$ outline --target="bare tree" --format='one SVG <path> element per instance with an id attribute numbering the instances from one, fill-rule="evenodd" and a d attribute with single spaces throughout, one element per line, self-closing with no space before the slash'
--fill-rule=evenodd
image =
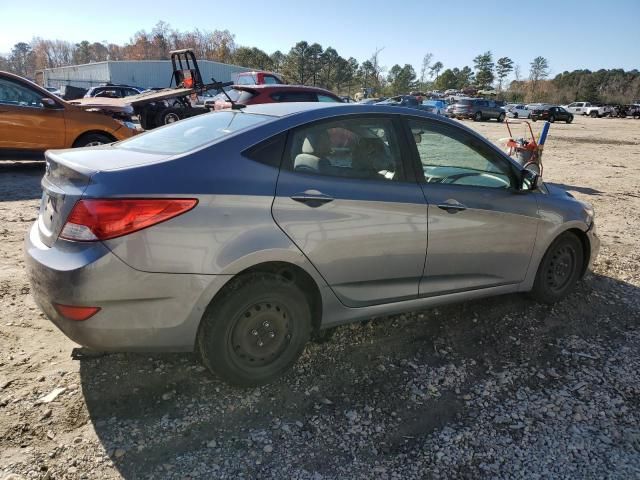
<path id="1" fill-rule="evenodd" d="M 549 74 L 549 67 L 547 59 L 541 56 L 538 56 L 531 62 L 530 67 L 530 76 L 529 76 L 531 88 L 531 93 L 533 98 L 536 99 L 537 92 L 540 81 L 546 79 Z"/>
<path id="2" fill-rule="evenodd" d="M 431 53 L 427 53 L 423 58 L 421 70 L 421 74 L 420 78 L 421 88 L 425 89 L 425 80 L 427 71 L 430 69 L 432 58 L 433 60 L 433 54 Z"/>

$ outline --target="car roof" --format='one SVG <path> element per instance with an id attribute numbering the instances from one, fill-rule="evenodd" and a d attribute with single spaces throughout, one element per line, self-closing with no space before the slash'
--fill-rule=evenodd
<path id="1" fill-rule="evenodd" d="M 310 113 L 317 118 L 342 115 L 359 114 L 386 114 L 393 115 L 404 114 L 408 116 L 418 116 L 433 119 L 465 128 L 459 122 L 455 122 L 440 115 L 435 115 L 418 109 L 386 104 L 335 103 L 321 102 L 282 102 L 278 103 L 270 103 L 249 105 L 241 109 L 242 112 L 280 117 L 299 115 Z"/>

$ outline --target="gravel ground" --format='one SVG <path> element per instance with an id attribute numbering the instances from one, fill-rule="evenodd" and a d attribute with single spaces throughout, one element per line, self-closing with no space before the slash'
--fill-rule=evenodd
<path id="1" fill-rule="evenodd" d="M 22 237 L 37 214 L 42 163 L 0 163 L 0 479 L 275 478 L 307 479 L 516 478 L 640 478 L 640 236 L 640 122 L 631 120 L 578 118 L 573 125 L 554 124 L 545 154 L 545 179 L 593 203 L 603 246 L 594 270 L 568 299 L 552 307 L 540 305 L 519 294 L 377 319 L 339 328 L 329 342 L 310 344 L 291 374 L 269 386 L 248 390 L 229 387 L 209 375 L 193 355 L 83 354 L 42 316 L 31 299 L 22 258 Z M 495 141 L 506 134 L 504 124 L 465 122 Z"/>

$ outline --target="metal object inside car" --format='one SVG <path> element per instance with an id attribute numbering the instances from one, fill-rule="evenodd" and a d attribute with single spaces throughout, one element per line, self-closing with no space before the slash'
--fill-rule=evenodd
<path id="1" fill-rule="evenodd" d="M 529 292 L 539 301 L 552 303 L 566 297 L 597 255 L 599 245 L 592 208 L 563 191 L 546 185 L 534 172 L 524 170 L 499 148 L 458 122 L 419 110 L 391 106 L 317 103 L 266 104 L 199 115 L 114 144 L 79 150 L 48 151 L 40 214 L 25 239 L 25 252 L 34 298 L 50 320 L 76 343 L 103 351 L 197 351 L 210 370 L 232 384 L 259 385 L 277 378 L 294 364 L 313 332 L 357 320 L 448 303 L 515 292 Z"/>

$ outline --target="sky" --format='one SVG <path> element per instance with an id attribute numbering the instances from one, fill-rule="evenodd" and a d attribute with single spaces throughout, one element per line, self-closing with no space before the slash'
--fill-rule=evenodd
<path id="1" fill-rule="evenodd" d="M 411 63 L 419 74 L 423 56 L 429 52 L 447 68 L 473 66 L 473 58 L 484 51 L 491 50 L 495 59 L 508 55 L 527 75 L 531 59 L 540 55 L 548 59 L 552 76 L 566 70 L 611 68 L 640 69 L 640 0 L 539 0 L 535 1 L 463 0 L 433 2 L 428 0 L 308 1 L 295 0 L 185 3 L 181 6 L 165 0 L 147 0 L 95 2 L 80 2 L 76 0 L 31 0 L 27 2 L 0 0 L 0 53 L 7 54 L 15 43 L 38 37 L 79 42 L 83 40 L 124 44 L 138 29 L 150 31 L 160 19 L 180 30 L 228 30 L 234 34 L 237 45 L 256 46 L 270 53 L 276 50 L 286 53 L 297 41 L 304 40 L 335 48 L 344 57 L 354 56 L 360 62 L 370 57 L 376 49 L 381 49 L 380 64 L 389 69 L 395 64 Z"/>

